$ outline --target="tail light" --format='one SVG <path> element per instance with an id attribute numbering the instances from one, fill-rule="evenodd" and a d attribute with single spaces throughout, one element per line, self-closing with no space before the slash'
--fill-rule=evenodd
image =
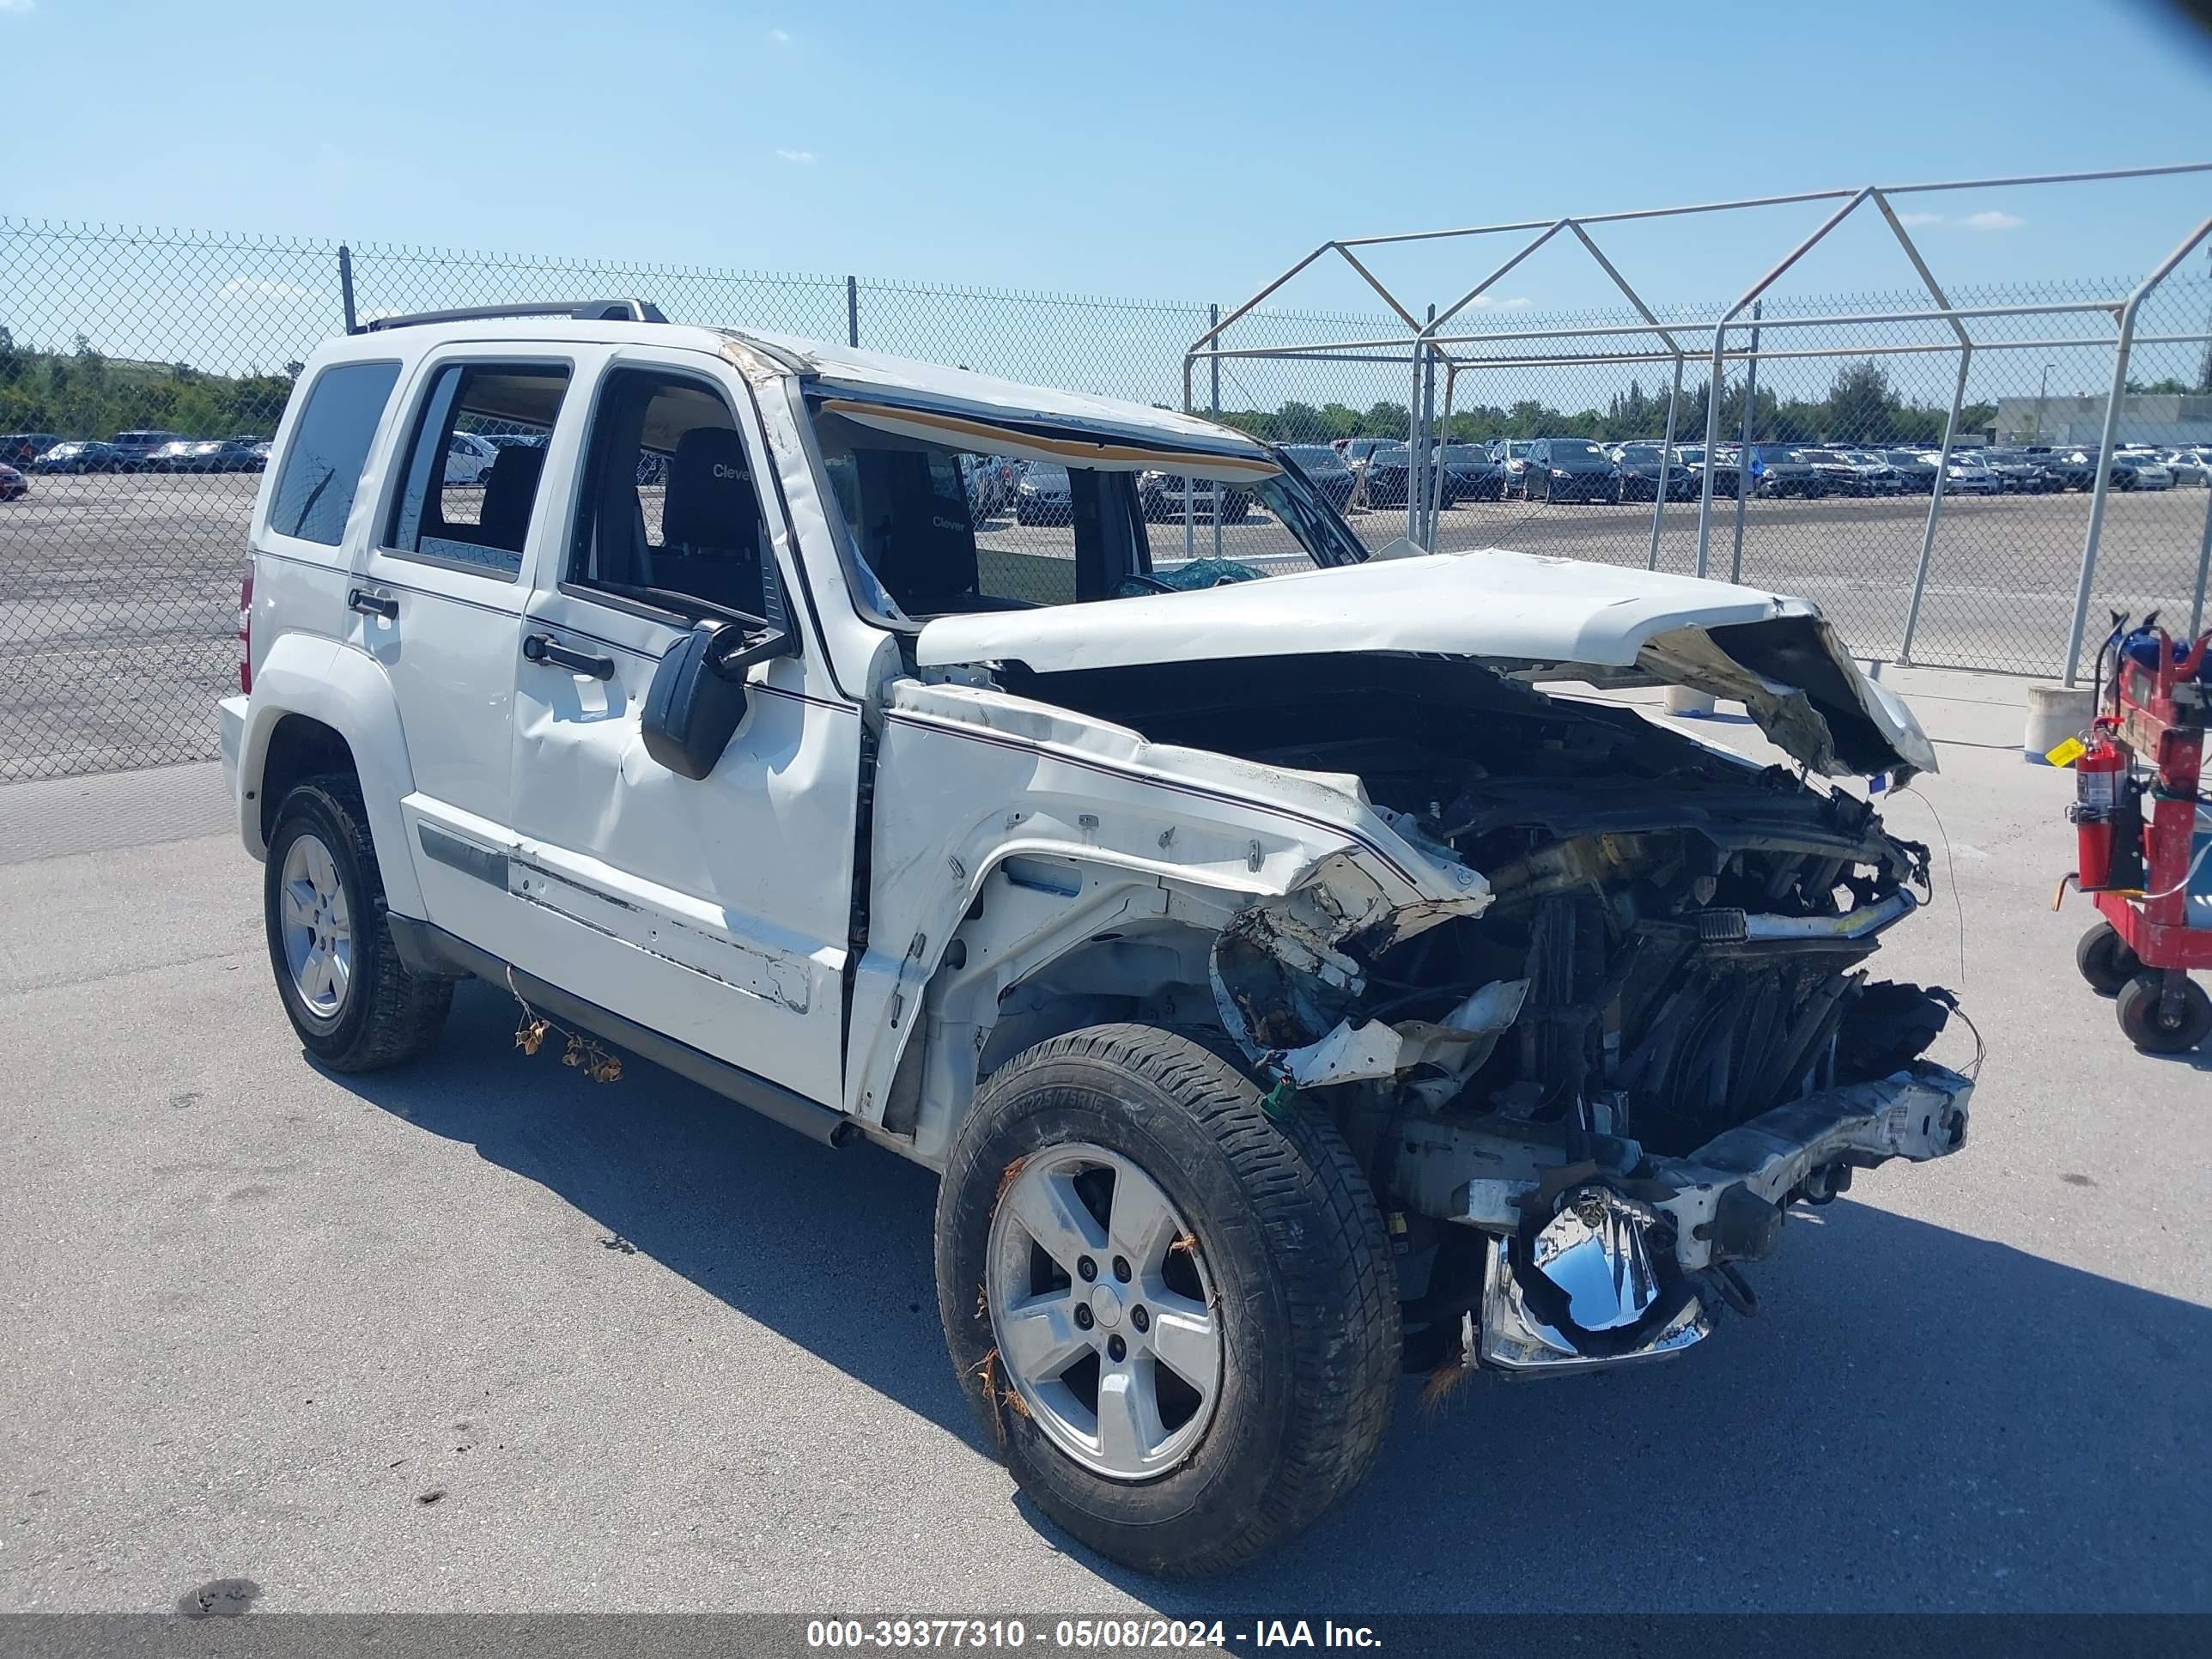
<path id="1" fill-rule="evenodd" d="M 239 679 L 240 692 L 248 694 L 252 691 L 252 671 L 251 652 L 251 625 L 253 591 L 253 568 L 249 560 L 242 578 L 238 612 Z"/>

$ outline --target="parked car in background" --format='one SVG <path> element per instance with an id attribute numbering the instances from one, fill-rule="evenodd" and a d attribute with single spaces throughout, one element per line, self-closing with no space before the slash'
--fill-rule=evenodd
<path id="1" fill-rule="evenodd" d="M 1411 471 L 1411 451 L 1405 443 L 1383 442 L 1370 452 L 1361 467 L 1364 499 L 1370 507 L 1406 506 Z M 1448 477 L 1440 498 L 1441 506 L 1448 507 L 1455 504 Z"/>
<path id="2" fill-rule="evenodd" d="M 1618 501 L 1620 498 L 1620 475 L 1609 456 L 1593 441 L 1582 438 L 1545 438 L 1534 441 L 1518 479 L 1519 492 L 1523 501 L 1542 500 L 1548 503 L 1575 500 Z"/>
<path id="3" fill-rule="evenodd" d="M 493 439 L 476 434 L 455 432 L 448 436 L 442 481 L 447 485 L 472 485 L 483 483 L 503 447 Z"/>
<path id="4" fill-rule="evenodd" d="M 0 464 L 0 501 L 17 500 L 27 494 L 28 483 L 25 475 L 12 465 Z"/>
<path id="5" fill-rule="evenodd" d="M 1368 462 L 1376 450 L 1395 445 L 1402 446 L 1402 441 L 1371 436 L 1364 436 L 1334 441 L 1332 445 L 1354 478 L 1354 499 L 1363 504 L 1366 501 L 1364 482 Z"/>
<path id="6" fill-rule="evenodd" d="M 1814 499 L 1832 493 L 1830 483 L 1798 448 L 1755 444 L 1749 453 L 1753 492 L 1760 496 L 1771 498 L 1789 496 Z"/>
<path id="7" fill-rule="evenodd" d="M 1295 444 L 1283 447 L 1283 453 L 1292 460 L 1315 489 L 1340 512 L 1347 506 L 1355 485 L 1356 477 L 1336 447 L 1328 444 Z"/>
<path id="8" fill-rule="evenodd" d="M 2197 486 L 2212 485 L 2212 450 L 2178 448 L 2163 452 L 2160 459 L 2173 476 L 2176 483 Z"/>
<path id="9" fill-rule="evenodd" d="M 2002 489 L 2008 493 L 2035 494 L 2050 492 L 2061 487 L 2057 477 L 2022 447 L 1990 447 L 1979 451 L 1979 459 L 1998 477 Z"/>
<path id="10" fill-rule="evenodd" d="M 155 472 L 177 472 L 198 470 L 193 464 L 203 441 L 179 438 L 161 444 L 143 457 L 139 465 L 139 470 Z"/>
<path id="11" fill-rule="evenodd" d="M 1249 492 L 1214 479 L 1155 471 L 1140 474 L 1139 483 L 1139 507 L 1147 519 L 1156 521 L 1182 520 L 1188 515 L 1233 525 L 1246 520 L 1253 499 Z"/>
<path id="12" fill-rule="evenodd" d="M 2051 481 L 2051 489 L 2087 490 L 2093 487 L 2095 468 L 2088 454 L 2077 448 L 2063 446 L 2021 446 L 2021 452 L 2039 466 Z"/>
<path id="13" fill-rule="evenodd" d="M 1926 494 L 1932 492 L 1937 472 L 1936 462 L 1923 451 L 1905 448 L 1889 448 L 1876 453 L 1896 474 L 1902 489 L 1907 492 Z"/>
<path id="14" fill-rule="evenodd" d="M 119 464 L 116 451 L 108 444 L 94 440 L 72 440 L 57 443 L 35 458 L 27 469 L 34 473 L 54 474 L 108 472 L 118 470 Z"/>
<path id="15" fill-rule="evenodd" d="M 1437 461 L 1447 479 L 1446 507 L 1464 501 L 1503 499 L 1503 472 L 1498 465 L 1492 459 L 1486 447 L 1462 441 L 1443 444 L 1437 453 Z"/>
<path id="16" fill-rule="evenodd" d="M 1678 447 L 1671 461 L 1662 462 L 1662 446 L 1659 442 L 1631 441 L 1615 447 L 1608 452 L 1619 472 L 1622 499 L 1656 500 L 1663 464 L 1668 500 L 1683 500 L 1697 498 L 1700 487 L 1696 472 L 1683 461 L 1683 452 Z"/>
<path id="17" fill-rule="evenodd" d="M 1972 494 L 1996 495 L 2002 493 L 2002 483 L 1998 476 L 1984 464 L 1976 452 L 1954 450 L 1946 469 L 1945 490 L 1947 495 Z"/>
<path id="18" fill-rule="evenodd" d="M 2142 451 L 2116 452 L 2112 458 L 2111 488 L 2125 490 L 2162 490 L 2175 487 L 2175 476 L 2155 454 Z"/>
<path id="19" fill-rule="evenodd" d="M 1487 447 L 1489 458 L 1500 467 L 1503 495 L 1510 495 L 1519 486 L 1534 444 L 1531 440 L 1500 440 L 1491 442 Z"/>
<path id="20" fill-rule="evenodd" d="M 1832 451 L 1854 470 L 1854 493 L 1863 495 L 1896 495 L 1905 493 L 1904 479 L 1880 452 L 1861 448 L 1835 447 Z"/>
<path id="21" fill-rule="evenodd" d="M 116 453 L 118 471 L 144 470 L 149 460 L 156 452 L 173 443 L 183 441 L 183 434 L 166 430 L 135 429 L 115 433 L 107 442 Z"/>
<path id="22" fill-rule="evenodd" d="M 1072 523 L 1072 483 L 1066 468 L 1058 463 L 1031 462 L 1026 465 L 1015 493 L 1014 508 L 1017 523 L 1023 526 Z"/>
<path id="23" fill-rule="evenodd" d="M 0 463 L 21 468 L 27 467 L 53 447 L 64 441 L 61 434 L 51 433 L 12 433 L 0 435 Z"/>
<path id="24" fill-rule="evenodd" d="M 1733 499 L 1738 492 L 1741 476 L 1740 453 L 1732 447 L 1718 446 L 1710 468 L 1714 474 L 1712 489 L 1715 499 Z M 1684 465 L 1691 471 L 1694 482 L 1694 493 L 1701 496 L 1705 489 L 1704 475 L 1709 468 L 1705 449 L 1702 443 L 1681 446 L 1677 451 Z"/>

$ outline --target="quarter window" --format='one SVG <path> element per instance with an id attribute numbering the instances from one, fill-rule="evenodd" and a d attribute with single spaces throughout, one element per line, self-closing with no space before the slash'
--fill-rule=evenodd
<path id="1" fill-rule="evenodd" d="M 340 544 L 373 439 L 400 370 L 396 361 L 342 364 L 326 369 L 316 379 L 292 436 L 270 506 L 268 526 L 277 533 L 330 546 Z M 167 434 L 146 434 L 147 439 L 167 439 Z M 118 441 L 128 441 L 137 434 L 125 434 Z"/>

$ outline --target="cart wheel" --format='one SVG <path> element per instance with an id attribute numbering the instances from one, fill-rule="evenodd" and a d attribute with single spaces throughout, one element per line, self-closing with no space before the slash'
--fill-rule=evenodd
<path id="1" fill-rule="evenodd" d="M 2142 963 L 2111 924 L 2100 921 L 2082 935 L 2076 946 L 2076 966 L 2085 981 L 2099 995 L 2113 998 L 2130 981 L 2143 971 Z"/>
<path id="2" fill-rule="evenodd" d="M 2180 980 L 2178 1012 L 2170 1018 L 2162 1010 L 2166 975 L 2163 971 L 2151 969 L 2129 981 L 2118 994 L 2117 1011 L 2122 1030 L 2139 1051 L 2157 1054 L 2182 1054 L 2195 1048 L 2212 1030 L 2212 997 L 2203 987 L 2186 978 Z"/>

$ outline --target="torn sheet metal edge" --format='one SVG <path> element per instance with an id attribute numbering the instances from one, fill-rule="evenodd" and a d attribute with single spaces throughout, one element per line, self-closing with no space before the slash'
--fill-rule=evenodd
<path id="1" fill-rule="evenodd" d="M 1443 1066 L 1457 1082 L 1487 1059 L 1498 1035 L 1510 1026 L 1526 999 L 1528 980 L 1496 981 L 1481 988 L 1437 1022 L 1409 1021 L 1393 1026 L 1379 1022 L 1344 1020 L 1317 1042 L 1283 1053 L 1278 1064 L 1281 1073 L 1302 1088 L 1392 1076 L 1425 1063 Z"/>

